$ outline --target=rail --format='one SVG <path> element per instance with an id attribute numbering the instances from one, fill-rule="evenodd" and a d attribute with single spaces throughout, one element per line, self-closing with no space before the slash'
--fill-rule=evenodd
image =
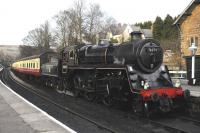
<path id="1" fill-rule="evenodd" d="M 43 93 L 42 95 L 40 91 L 39 93 L 36 89 L 28 87 L 17 81 L 9 74 L 8 75 L 8 71 L 5 72 L 7 73 L 6 76 L 8 78 L 13 82 L 19 86 L 20 87 L 15 87 L 19 89 L 23 88 L 23 90 L 27 90 L 28 92 L 33 94 L 38 97 L 59 108 L 64 111 L 68 111 L 67 112 L 89 122 L 97 126 L 97 127 L 105 130 L 112 133 L 116 133 L 118 132 L 108 127 L 103 125 L 100 123 L 90 119 L 90 118 L 87 117 L 67 107 L 62 106 L 61 104 L 57 103 L 50 98 L 46 96 Z M 4 76 L 2 76 L 2 79 L 4 83 L 7 82 L 6 80 Z M 7 84 L 9 83 L 5 83 Z"/>

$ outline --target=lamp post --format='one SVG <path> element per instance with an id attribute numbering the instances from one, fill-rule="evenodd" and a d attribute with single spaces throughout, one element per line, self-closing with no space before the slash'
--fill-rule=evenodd
<path id="1" fill-rule="evenodd" d="M 197 50 L 197 46 L 196 48 L 195 43 L 191 43 L 193 44 L 189 47 L 189 49 L 192 53 L 192 72 L 191 73 L 192 83 L 194 86 L 196 82 L 195 75 L 195 55 Z"/>

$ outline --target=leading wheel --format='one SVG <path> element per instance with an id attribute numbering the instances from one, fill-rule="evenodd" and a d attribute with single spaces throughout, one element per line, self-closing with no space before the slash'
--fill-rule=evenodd
<path id="1" fill-rule="evenodd" d="M 151 116 L 151 113 L 149 109 L 149 104 L 146 102 L 144 102 L 143 106 L 144 112 L 144 116 L 148 118 Z"/>
<path id="2" fill-rule="evenodd" d="M 113 106 L 114 102 L 113 98 L 110 96 L 106 96 L 102 101 L 104 105 L 108 106 L 110 106 L 108 107 Z"/>
<path id="3" fill-rule="evenodd" d="M 86 92 L 85 91 L 84 96 L 86 99 L 86 100 L 91 101 L 93 101 L 95 98 L 95 94 L 90 92 Z"/>
<path id="4" fill-rule="evenodd" d="M 143 103 L 139 98 L 135 98 L 131 103 L 131 105 L 133 112 L 137 114 L 137 115 L 141 115 L 143 112 Z"/>

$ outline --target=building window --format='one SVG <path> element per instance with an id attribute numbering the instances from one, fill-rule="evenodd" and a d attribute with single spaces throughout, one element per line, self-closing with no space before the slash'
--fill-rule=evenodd
<path id="1" fill-rule="evenodd" d="M 198 46 L 198 37 L 191 37 L 190 40 L 190 46 L 195 45 L 193 46 Z"/>

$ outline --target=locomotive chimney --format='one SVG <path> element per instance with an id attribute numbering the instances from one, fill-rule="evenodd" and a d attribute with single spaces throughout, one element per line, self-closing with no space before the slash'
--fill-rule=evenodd
<path id="1" fill-rule="evenodd" d="M 142 32 L 140 31 L 134 31 L 130 33 L 131 39 L 131 41 L 142 39 Z"/>

